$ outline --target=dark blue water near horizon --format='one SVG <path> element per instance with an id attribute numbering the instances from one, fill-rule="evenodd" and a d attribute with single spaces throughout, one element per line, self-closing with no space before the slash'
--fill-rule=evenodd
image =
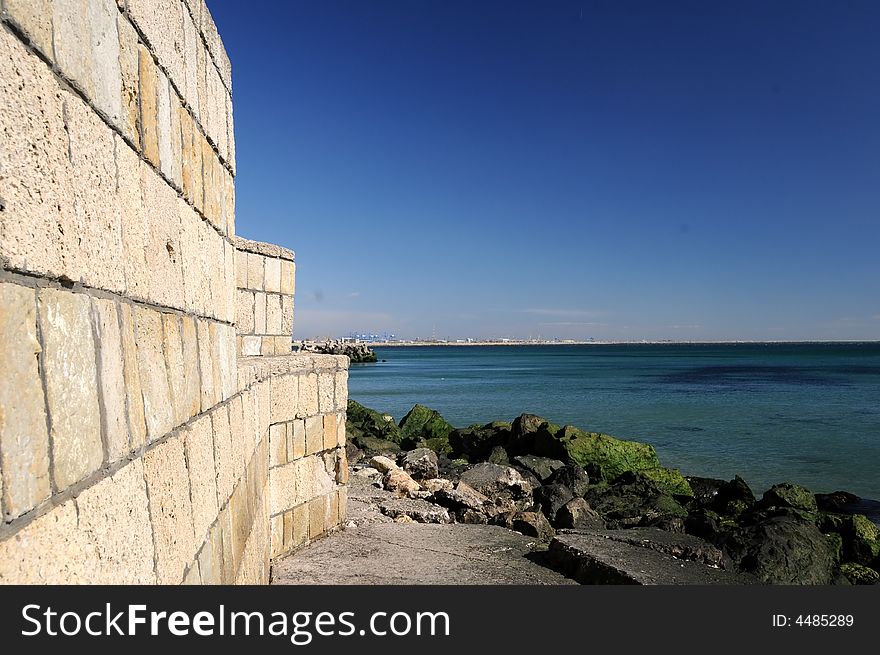
<path id="1" fill-rule="evenodd" d="M 416 402 L 435 408 L 455 426 L 511 419 L 525 412 L 541 415 L 552 421 L 653 444 L 665 466 L 677 467 L 687 474 L 726 478 L 740 473 L 758 493 L 777 482 L 794 481 L 819 492 L 845 489 L 866 498 L 880 498 L 880 343 L 731 344 L 657 344 L 433 347 L 375 347 L 380 364 L 351 366 L 350 398 L 400 419 Z"/>

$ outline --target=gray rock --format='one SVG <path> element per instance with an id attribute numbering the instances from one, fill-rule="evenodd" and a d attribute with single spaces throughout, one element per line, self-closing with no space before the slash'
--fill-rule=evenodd
<path id="1" fill-rule="evenodd" d="M 513 462 L 531 473 L 542 483 L 546 483 L 556 470 L 563 467 L 564 463 L 560 460 L 530 455 L 521 455 L 513 458 Z"/>
<path id="2" fill-rule="evenodd" d="M 510 462 L 506 450 L 501 446 L 495 446 L 490 453 L 487 459 L 489 463 L 497 464 L 507 466 Z"/>
<path id="3" fill-rule="evenodd" d="M 516 512 L 511 516 L 510 523 L 510 528 L 527 536 L 534 537 L 539 540 L 545 542 L 549 542 L 553 537 L 555 533 L 547 519 L 541 512 Z"/>
<path id="4" fill-rule="evenodd" d="M 606 527 L 601 515 L 590 507 L 586 500 L 582 498 L 573 498 L 561 508 L 557 512 L 555 518 L 556 526 L 560 528 L 581 529 L 585 530 L 602 529 Z"/>
<path id="5" fill-rule="evenodd" d="M 438 459 L 436 453 L 428 448 L 418 448 L 402 454 L 399 460 L 401 466 L 413 479 L 420 480 L 426 480 L 438 477 Z"/>
<path id="6" fill-rule="evenodd" d="M 492 498 L 504 494 L 508 495 L 514 499 L 520 499 L 531 496 L 532 487 L 516 470 L 508 466 L 489 463 L 481 463 L 462 473 L 461 480 L 475 490 L 488 497 Z"/>
<path id="7" fill-rule="evenodd" d="M 540 487 L 534 490 L 534 500 L 544 514 L 551 522 L 555 522 L 557 513 L 561 508 L 573 498 L 573 494 L 566 486 L 559 484 L 548 484 Z"/>
<path id="8" fill-rule="evenodd" d="M 392 499 L 379 504 L 379 512 L 395 520 L 402 516 L 406 516 L 419 523 L 432 523 L 443 524 L 451 522 L 451 518 L 447 509 L 426 501 L 418 499 Z"/>
<path id="9" fill-rule="evenodd" d="M 585 470 L 577 464 L 568 464 L 556 469 L 547 482 L 551 484 L 559 484 L 563 485 L 569 489 L 573 496 L 582 498 L 589 488 L 590 484 L 590 480 Z"/>
<path id="10" fill-rule="evenodd" d="M 453 490 L 444 489 L 440 489 L 434 493 L 433 498 L 436 503 L 454 510 L 470 510 L 481 511 L 486 506 L 490 504 L 490 500 L 484 495 L 475 490 L 463 481 L 459 481 Z"/>

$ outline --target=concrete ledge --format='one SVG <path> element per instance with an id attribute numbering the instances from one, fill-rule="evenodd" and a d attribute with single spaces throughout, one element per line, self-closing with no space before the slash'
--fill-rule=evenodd
<path id="1" fill-rule="evenodd" d="M 295 261 L 295 255 L 294 251 L 274 244 L 250 240 L 239 236 L 235 236 L 233 242 L 236 248 L 240 251 L 248 252 L 269 257 L 275 257 L 291 261 Z"/>

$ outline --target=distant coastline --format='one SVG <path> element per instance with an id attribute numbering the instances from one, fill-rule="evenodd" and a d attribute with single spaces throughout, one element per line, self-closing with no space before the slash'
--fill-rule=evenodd
<path id="1" fill-rule="evenodd" d="M 448 346 L 452 347 L 485 346 L 576 346 L 639 345 L 731 345 L 742 344 L 746 345 L 781 344 L 878 344 L 880 340 L 720 340 L 688 340 L 684 341 L 672 340 L 592 340 L 585 341 L 577 340 L 514 340 L 478 340 L 468 341 L 454 340 L 450 341 L 436 340 L 358 341 L 372 348 L 377 347 L 435 347 Z"/>

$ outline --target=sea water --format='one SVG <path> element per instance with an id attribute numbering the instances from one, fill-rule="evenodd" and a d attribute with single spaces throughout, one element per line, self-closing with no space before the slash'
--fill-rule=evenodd
<path id="1" fill-rule="evenodd" d="M 653 444 L 665 466 L 680 468 L 685 474 L 724 478 L 740 473 L 758 494 L 774 483 L 791 480 L 819 492 L 843 489 L 867 498 L 880 499 L 880 343 L 810 344 L 658 344 L 517 346 L 375 347 L 380 363 L 351 366 L 350 398 L 400 419 L 416 402 L 430 406 L 457 427 L 497 420 L 510 420 L 523 413 L 539 414 L 551 421 Z"/>

